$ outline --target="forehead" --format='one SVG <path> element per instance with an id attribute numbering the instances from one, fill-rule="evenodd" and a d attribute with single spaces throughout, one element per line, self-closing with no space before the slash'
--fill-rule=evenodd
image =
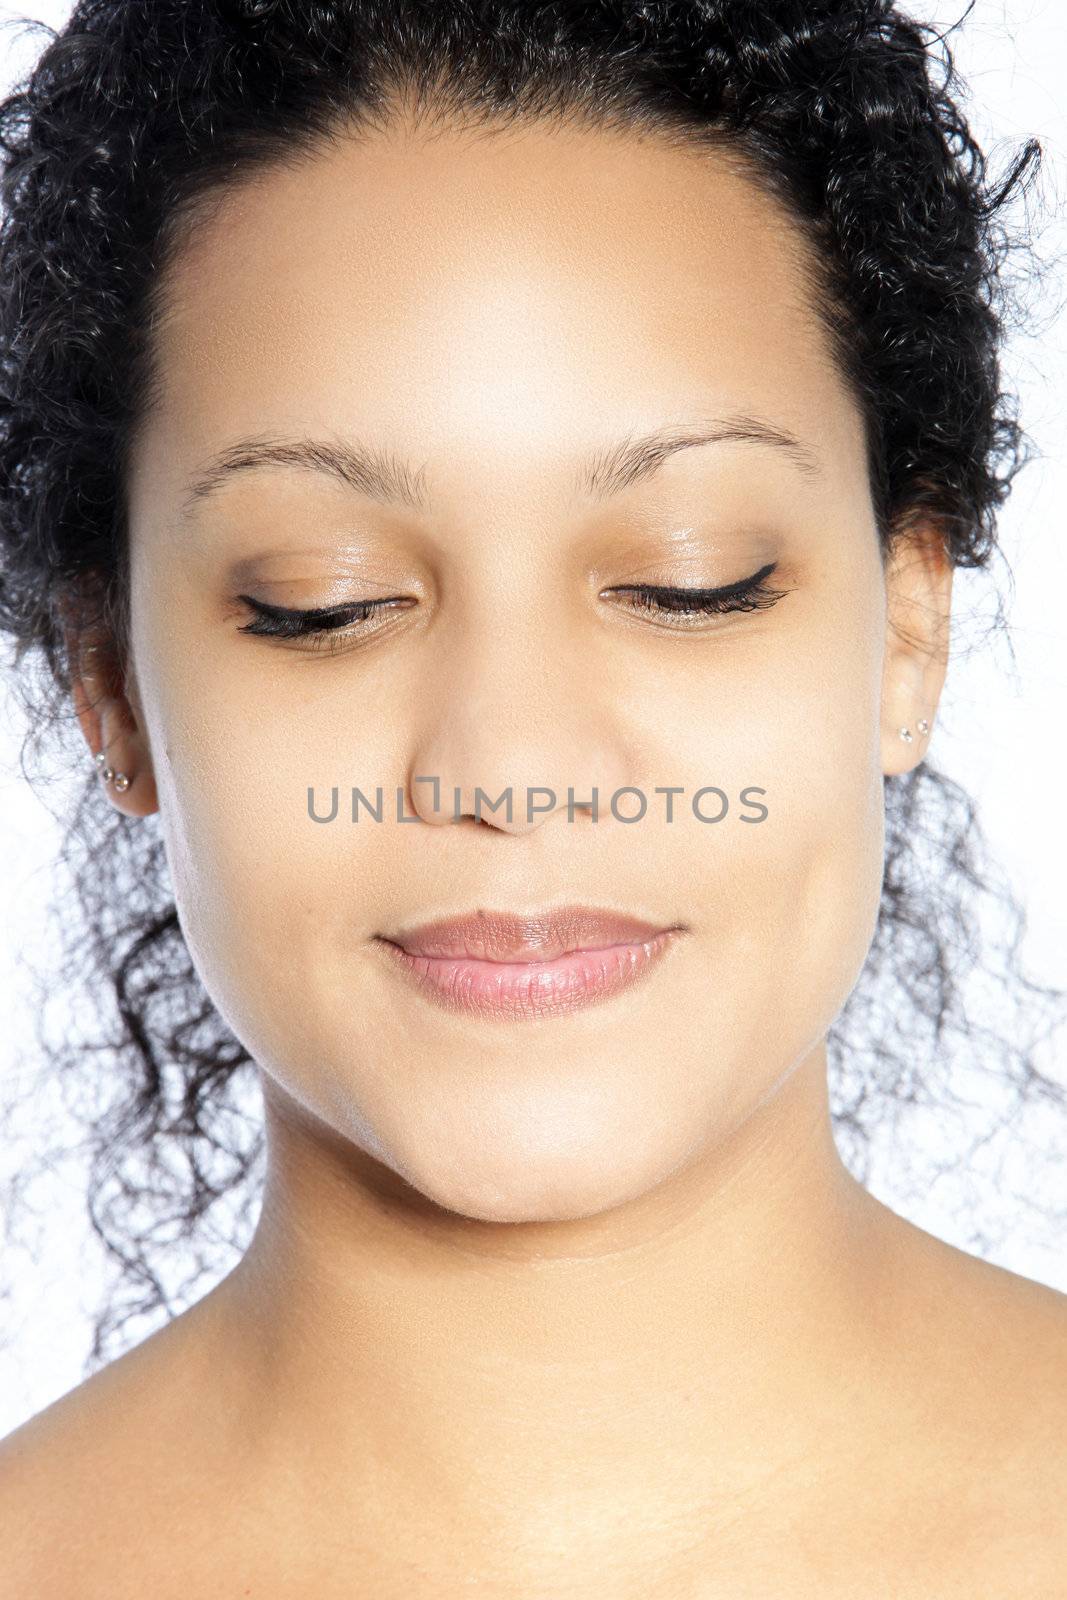
<path id="1" fill-rule="evenodd" d="M 804 242 L 784 211 L 720 150 L 589 128 L 543 129 L 535 125 L 491 133 L 383 131 L 350 135 L 240 182 L 182 246 L 167 275 L 162 316 L 153 333 L 161 397 L 144 445 L 155 471 L 179 479 L 227 436 L 312 425 L 412 444 L 443 473 L 464 461 L 465 440 L 476 440 L 481 471 L 515 471 L 516 460 L 558 459 L 563 434 L 585 446 L 693 409 L 764 414 L 821 450 L 859 460 L 859 423 L 811 303 Z"/>

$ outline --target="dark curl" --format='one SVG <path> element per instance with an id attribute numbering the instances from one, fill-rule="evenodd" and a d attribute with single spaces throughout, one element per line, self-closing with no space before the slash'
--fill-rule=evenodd
<path id="1" fill-rule="evenodd" d="M 802 269 L 866 426 L 872 500 L 884 554 L 921 518 L 939 528 L 956 567 L 985 566 L 996 548 L 996 515 L 1028 450 L 998 365 L 1009 307 L 1007 205 L 1037 171 L 1041 150 L 1030 140 L 997 183 L 960 110 L 957 73 L 946 40 L 881 0 L 354 0 L 82 0 L 0 108 L 3 212 L 0 261 L 0 611 L 35 749 L 50 731 L 80 780 L 88 761 L 71 713 L 72 677 L 85 640 L 108 652 L 120 675 L 130 647 L 125 468 L 157 394 L 151 335 L 170 261 L 211 205 L 253 173 L 407 112 L 487 129 L 542 118 L 715 147 L 786 208 L 809 246 Z M 47 982 L 88 987 L 101 1035 L 41 1037 L 46 1063 L 88 1129 L 90 1222 L 119 1269 L 113 1298 L 98 1316 L 90 1366 L 106 1358 L 108 1339 L 131 1320 L 188 1297 L 209 1264 L 209 1237 L 231 1252 L 252 1211 L 263 1129 L 240 1090 L 255 1086 L 255 1068 L 206 995 L 183 940 L 156 817 L 133 820 L 115 811 L 92 772 L 61 813 L 71 890 L 58 900 L 63 956 Z M 872 1130 L 896 1103 L 946 1103 L 951 1034 L 975 1062 L 985 1046 L 1018 1101 L 1064 1104 L 1064 1091 L 1034 1065 L 1038 1010 L 1062 999 L 1018 972 L 1024 914 L 988 864 L 970 800 L 925 761 L 907 776 L 886 778 L 887 845 L 880 917 L 867 965 L 830 1037 L 831 1097 L 843 1154 L 862 1179 Z M 963 982 L 974 972 L 1003 986 L 993 1030 L 964 1004 Z M 163 1281 L 178 1238 L 196 1247 L 197 1273 L 180 1286 Z M 982 928 L 984 908 L 1008 912 L 1013 934 L 1002 947 Z M 212 1237 L 214 1210 L 225 1199 L 239 1208 Z"/>

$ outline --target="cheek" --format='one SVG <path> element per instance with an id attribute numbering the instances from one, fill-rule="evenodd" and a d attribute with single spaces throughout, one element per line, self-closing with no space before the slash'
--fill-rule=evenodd
<path id="1" fill-rule="evenodd" d="M 880 651 L 876 605 L 868 618 L 857 619 L 854 606 L 848 628 L 815 627 L 810 615 L 791 628 L 755 633 L 718 673 L 706 675 L 703 692 L 689 699 L 682 720 L 690 732 L 684 743 L 687 789 L 714 782 L 730 796 L 731 810 L 723 821 L 678 832 L 685 859 L 677 859 L 712 978 L 696 1002 L 706 1007 L 698 1025 L 704 1030 L 736 996 L 738 1037 L 751 1025 L 752 1045 L 784 1065 L 818 1042 L 839 1012 L 861 971 L 875 928 L 880 899 L 884 837 L 884 807 L 879 734 Z M 763 821 L 745 822 L 756 800 L 768 810 Z M 766 791 L 745 805 L 739 797 L 749 785 Z"/>
<path id="2" fill-rule="evenodd" d="M 159 793 L 161 827 L 183 933 L 206 988 L 232 1029 L 254 1053 L 264 1024 L 285 1014 L 298 1026 L 321 973 L 324 951 L 351 944 L 363 921 L 372 929 L 388 826 L 349 822 L 351 785 L 371 795 L 380 783 L 388 819 L 400 778 L 395 743 L 403 731 L 403 709 L 345 690 L 336 663 L 277 661 L 270 649 L 205 648 L 186 655 L 160 648 L 157 640 L 144 693 Z M 316 816 L 328 816 L 334 786 L 339 794 L 334 822 L 315 822 L 309 813 L 308 790 L 313 789 Z"/>

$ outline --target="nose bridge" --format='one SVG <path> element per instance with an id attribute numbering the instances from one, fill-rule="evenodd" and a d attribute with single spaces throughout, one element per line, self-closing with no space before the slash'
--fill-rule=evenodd
<path id="1" fill-rule="evenodd" d="M 598 675 L 594 652 L 583 651 L 579 632 L 563 621 L 556 622 L 543 594 L 537 603 L 525 606 L 512 595 L 490 620 L 468 614 L 460 633 L 442 640 L 441 653 L 433 668 L 418 732 L 411 753 L 412 804 L 426 820 L 451 821 L 455 815 L 480 815 L 484 821 L 522 832 L 568 804 L 568 789 L 575 809 L 592 800 L 595 787 L 601 812 L 606 812 L 612 791 L 629 782 L 625 732 L 608 687 Z M 504 804 L 491 808 L 510 789 L 511 819 Z"/>

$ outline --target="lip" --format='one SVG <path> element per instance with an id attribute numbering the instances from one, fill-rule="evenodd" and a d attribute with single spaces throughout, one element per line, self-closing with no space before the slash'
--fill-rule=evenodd
<path id="1" fill-rule="evenodd" d="M 424 995 L 449 1010 L 496 1018 L 525 1018 L 570 1012 L 628 988 L 660 960 L 684 924 L 663 925 L 605 908 L 573 905 L 526 914 L 481 909 L 467 916 L 445 918 L 376 938 L 393 963 Z"/>
<path id="2" fill-rule="evenodd" d="M 518 914 L 497 910 L 478 910 L 464 916 L 438 919 L 386 936 L 410 955 L 443 958 L 466 958 L 499 962 L 546 962 L 571 952 L 642 943 L 667 930 L 666 926 L 607 908 L 579 905 L 570 905 L 533 913 Z"/>

